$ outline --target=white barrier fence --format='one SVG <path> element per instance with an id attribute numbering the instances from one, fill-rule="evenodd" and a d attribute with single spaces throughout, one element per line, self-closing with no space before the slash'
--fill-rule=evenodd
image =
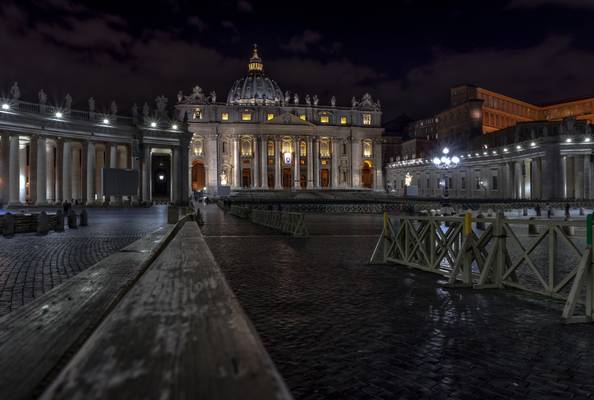
<path id="1" fill-rule="evenodd" d="M 506 219 L 501 212 L 494 218 L 473 218 L 470 212 L 462 216 L 396 216 L 393 220 L 384 213 L 384 228 L 369 262 L 374 263 L 394 263 L 435 273 L 448 277 L 450 285 L 459 285 L 477 288 L 498 288 L 511 287 L 566 300 L 562 317 L 564 322 L 578 322 L 593 321 L 594 298 L 593 294 L 594 278 L 592 260 L 592 215 L 588 216 L 587 222 L 583 220 Z M 578 304 L 581 315 L 574 315 Z"/>
<path id="2" fill-rule="evenodd" d="M 229 212 L 231 214 L 241 218 L 248 219 L 252 222 L 272 229 L 298 237 L 303 237 L 308 236 L 308 231 L 305 222 L 304 214 L 298 213 L 269 210 L 260 210 L 232 205 Z"/>

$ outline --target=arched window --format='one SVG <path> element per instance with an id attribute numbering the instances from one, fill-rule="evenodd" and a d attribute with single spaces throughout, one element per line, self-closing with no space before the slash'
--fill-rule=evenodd
<path id="1" fill-rule="evenodd" d="M 199 108 L 195 108 L 193 112 L 193 119 L 202 119 L 202 110 Z"/>
<path id="2" fill-rule="evenodd" d="M 203 156 L 203 138 L 199 136 L 193 138 L 192 143 L 192 152 L 194 156 L 199 157 Z"/>
<path id="3" fill-rule="evenodd" d="M 252 155 L 252 144 L 251 139 L 247 138 L 242 138 L 241 141 L 241 155 L 244 157 L 251 157 Z"/>
<path id="4" fill-rule="evenodd" d="M 287 153 L 292 153 L 293 151 L 293 140 L 290 138 L 284 138 L 282 139 L 281 152 L 282 154 Z"/>
<path id="5" fill-rule="evenodd" d="M 275 155 L 275 146 L 274 141 L 270 140 L 268 140 L 267 143 L 267 153 L 269 157 L 274 157 Z"/>
<path id="6" fill-rule="evenodd" d="M 330 143 L 329 139 L 321 139 L 320 142 L 320 157 L 330 157 Z"/>
<path id="7" fill-rule="evenodd" d="M 371 140 L 367 139 L 365 140 L 363 140 L 363 156 L 366 157 L 372 157 L 373 155 L 373 145 Z"/>
<path id="8" fill-rule="evenodd" d="M 300 156 L 302 157 L 306 157 L 307 155 L 307 145 L 305 141 L 300 141 Z"/>

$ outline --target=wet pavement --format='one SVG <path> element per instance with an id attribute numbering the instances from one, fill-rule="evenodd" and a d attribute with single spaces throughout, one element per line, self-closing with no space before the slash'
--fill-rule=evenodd
<path id="1" fill-rule="evenodd" d="M 573 398 L 590 398 L 594 390 L 594 325 L 560 325 L 561 303 L 511 290 L 476 290 L 446 287 L 443 279 L 435 275 L 392 265 L 367 265 L 368 260 L 381 228 L 381 216 L 343 215 L 307 215 L 306 220 L 311 237 L 303 239 L 291 238 L 222 213 L 215 205 L 203 208 L 205 220 L 203 232 L 214 255 L 296 399 L 402 399 Z"/>
<path id="2" fill-rule="evenodd" d="M 65 232 L 51 232 L 45 236 L 38 236 L 34 234 L 18 234 L 11 238 L 0 237 L 0 316 L 14 310 L 55 287 L 78 273 L 160 227 L 166 225 L 166 206 L 155 206 L 151 208 L 117 209 L 101 209 L 89 208 L 89 226 L 76 229 L 66 228 Z"/>

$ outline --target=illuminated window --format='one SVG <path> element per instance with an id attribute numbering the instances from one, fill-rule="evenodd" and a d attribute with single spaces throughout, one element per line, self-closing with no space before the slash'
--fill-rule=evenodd
<path id="1" fill-rule="evenodd" d="M 364 140 L 363 143 L 363 156 L 366 157 L 372 157 L 373 155 L 373 153 L 372 148 L 373 150 L 372 141 L 370 140 Z"/>
<path id="2" fill-rule="evenodd" d="M 274 114 L 272 113 L 268 113 L 267 116 L 267 120 L 272 120 L 274 118 Z"/>
<path id="3" fill-rule="evenodd" d="M 281 155 L 285 153 L 292 153 L 293 151 L 293 140 L 288 138 L 286 138 L 282 140 L 281 147 Z"/>
<path id="4" fill-rule="evenodd" d="M 307 146 L 305 141 L 300 141 L 300 156 L 302 157 L 306 157 L 307 155 Z"/>
<path id="5" fill-rule="evenodd" d="M 194 156 L 201 157 L 203 154 L 203 140 L 201 137 L 197 137 L 193 139 L 192 144 L 192 151 L 194 155 Z"/>
<path id="6" fill-rule="evenodd" d="M 267 143 L 267 153 L 269 157 L 274 157 L 275 153 L 275 146 L 273 141 L 271 140 L 270 139 Z"/>
<path id="7" fill-rule="evenodd" d="M 224 122 L 225 121 L 229 120 L 229 113 L 225 112 L 223 112 L 221 116 L 221 118 Z"/>
<path id="8" fill-rule="evenodd" d="M 347 123 L 347 117 L 345 116 L 341 116 L 340 119 L 340 124 L 342 125 L 346 125 Z"/>
<path id="9" fill-rule="evenodd" d="M 321 165 L 327 165 L 327 160 L 322 160 L 321 163 Z"/>
<path id="10" fill-rule="evenodd" d="M 306 116 L 307 115 L 303 114 L 299 116 L 300 119 L 305 121 L 306 120 Z"/>
<path id="11" fill-rule="evenodd" d="M 371 114 L 363 114 L 363 125 L 371 125 Z"/>
<path id="12" fill-rule="evenodd" d="M 328 139 L 324 139 L 320 140 L 320 157 L 330 157 L 330 143 Z"/>
<path id="13" fill-rule="evenodd" d="M 250 157 L 252 154 L 252 144 L 250 139 L 246 138 L 242 139 L 241 140 L 241 155 L 244 157 Z"/>
<path id="14" fill-rule="evenodd" d="M 202 119 L 202 110 L 199 108 L 195 108 L 193 114 L 193 119 Z"/>
<path id="15" fill-rule="evenodd" d="M 248 112 L 244 112 L 246 113 L 242 113 L 242 118 L 241 116 L 242 121 L 251 121 L 252 117 L 252 114 Z"/>
<path id="16" fill-rule="evenodd" d="M 320 122 L 324 124 L 330 123 L 329 122 L 329 116 L 326 114 L 324 114 L 320 116 Z"/>

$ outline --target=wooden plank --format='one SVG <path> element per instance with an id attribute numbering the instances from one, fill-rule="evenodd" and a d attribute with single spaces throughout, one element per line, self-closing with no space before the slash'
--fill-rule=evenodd
<path id="1" fill-rule="evenodd" d="M 16 399 L 36 397 L 58 371 L 81 345 L 124 294 L 156 255 L 159 247 L 166 241 L 173 228 L 161 229 L 130 245 L 82 272 L 28 304 L 0 319 L 0 399 Z"/>
<path id="2" fill-rule="evenodd" d="M 146 398 L 213 399 L 291 399 L 290 395 L 254 329 L 234 296 L 195 223 L 190 222 L 185 224 L 177 235 L 89 339 L 43 396 L 44 399 L 142 399 Z"/>

